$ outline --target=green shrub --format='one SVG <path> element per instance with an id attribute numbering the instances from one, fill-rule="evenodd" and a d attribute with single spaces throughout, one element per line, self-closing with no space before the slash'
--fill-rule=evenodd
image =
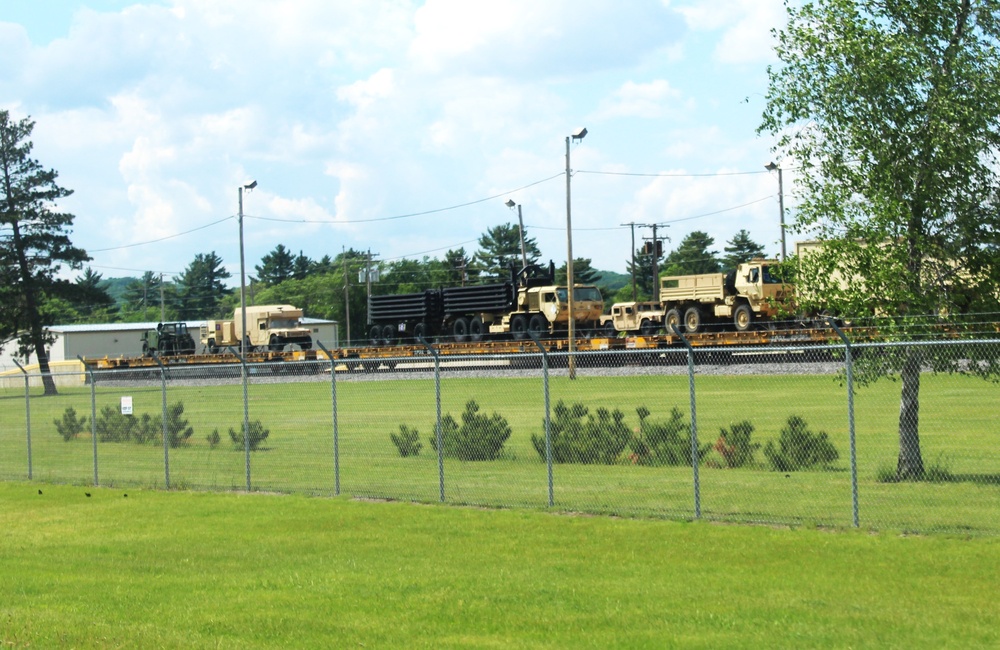
<path id="1" fill-rule="evenodd" d="M 794 414 L 788 418 L 786 425 L 780 432 L 777 446 L 772 439 L 764 448 L 764 453 L 774 471 L 793 471 L 821 466 L 826 467 L 838 458 L 839 454 L 825 432 L 812 433 L 804 419 Z"/>
<path id="2" fill-rule="evenodd" d="M 218 429 L 216 427 L 206 438 L 210 448 L 215 449 L 219 445 L 221 441 L 221 437 Z"/>
<path id="3" fill-rule="evenodd" d="M 398 450 L 401 457 L 418 456 L 423 444 L 419 443 L 419 434 L 416 428 L 411 428 L 404 424 L 400 424 L 400 435 L 390 434 L 390 438 Z"/>
<path id="4" fill-rule="evenodd" d="M 511 434 L 511 429 L 506 419 L 496 412 L 488 416 L 479 413 L 480 407 L 474 399 L 466 403 L 466 411 L 461 415 L 462 422 L 460 426 L 449 414 L 442 418 L 442 454 L 447 457 L 451 457 L 466 461 L 496 460 L 502 456 L 504 446 Z M 436 434 L 430 438 L 432 449 L 438 451 Z"/>
<path id="5" fill-rule="evenodd" d="M 671 408 L 669 420 L 658 422 L 649 420 L 650 410 L 643 405 L 636 409 L 641 422 L 636 436 L 632 438 L 630 445 L 633 453 L 630 458 L 635 464 L 658 466 L 691 466 L 692 456 L 690 434 L 690 426 L 677 407 Z M 711 445 L 705 445 L 697 449 L 698 459 L 702 458 L 711 450 Z"/>
<path id="6" fill-rule="evenodd" d="M 609 411 L 603 407 L 597 409 L 595 418 L 584 405 L 579 403 L 567 407 L 561 399 L 553 409 L 553 418 L 550 425 L 552 459 L 554 463 L 615 464 L 632 438 L 632 434 L 624 420 L 624 414 L 619 410 Z M 544 461 L 546 457 L 545 437 L 532 434 L 532 442 L 536 451 Z"/>
<path id="7" fill-rule="evenodd" d="M 760 444 L 751 442 L 752 433 L 755 429 L 751 422 L 746 420 L 730 425 L 729 429 L 720 429 L 720 435 L 713 448 L 720 454 L 727 468 L 737 468 L 752 464 L 754 460 L 755 451 L 760 448 Z"/>
<path id="8" fill-rule="evenodd" d="M 255 420 L 248 423 L 249 435 L 246 435 L 247 429 L 242 422 L 239 433 L 231 427 L 229 430 L 229 436 L 236 447 L 240 449 L 245 449 L 248 442 L 251 451 L 256 451 L 259 447 L 269 436 L 269 430 L 265 428 L 259 420 Z"/>
<path id="9" fill-rule="evenodd" d="M 131 442 L 135 436 L 139 423 L 134 415 L 124 415 L 116 408 L 109 406 L 103 406 L 95 422 L 95 429 L 100 442 Z"/>
<path id="10" fill-rule="evenodd" d="M 69 441 L 75 438 L 85 430 L 87 421 L 85 416 L 78 417 L 73 407 L 68 407 L 64 412 L 61 420 L 54 420 L 57 431 L 62 437 L 64 441 Z"/>
<path id="11" fill-rule="evenodd" d="M 167 428 L 168 442 L 170 447 L 175 448 L 187 444 L 194 433 L 193 427 L 188 426 L 188 420 L 180 418 L 185 410 L 182 402 L 178 402 L 168 407 L 167 412 Z"/>

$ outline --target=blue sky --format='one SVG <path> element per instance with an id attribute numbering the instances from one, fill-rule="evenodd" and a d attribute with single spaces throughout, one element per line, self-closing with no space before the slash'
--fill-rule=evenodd
<path id="1" fill-rule="evenodd" d="M 463 245 L 471 255 L 479 236 L 492 226 L 518 221 L 505 200 L 520 202 L 528 235 L 536 240 L 545 260 L 566 261 L 565 137 L 584 126 L 588 137 L 571 147 L 573 256 L 591 258 L 595 267 L 624 273 L 631 249 L 630 223 L 663 224 L 669 250 L 693 229 L 707 231 L 719 250 L 742 227 L 774 255 L 780 250 L 777 177 L 765 170 L 773 141 L 756 133 L 763 107 L 768 65 L 775 63 L 771 31 L 785 19 L 781 0 L 505 1 L 242 0 L 127 2 L 91 0 L 0 1 L 0 107 L 35 120 L 34 156 L 75 193 L 60 207 L 76 215 L 72 241 L 92 254 L 91 266 L 108 278 L 152 272 L 176 275 L 199 253 L 217 253 L 239 282 L 238 187 L 252 178 L 259 184 L 244 200 L 247 271 L 279 243 L 315 259 L 351 248 L 370 251 L 378 259 L 437 257 Z M 637 228 L 637 241 L 652 230 Z"/>

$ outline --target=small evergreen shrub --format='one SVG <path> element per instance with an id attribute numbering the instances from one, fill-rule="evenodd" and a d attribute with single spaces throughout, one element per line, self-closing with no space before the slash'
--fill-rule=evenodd
<path id="1" fill-rule="evenodd" d="M 120 443 L 132 441 L 139 423 L 134 415 L 124 415 L 116 408 L 109 406 L 103 406 L 95 422 L 95 428 L 99 441 Z"/>
<path id="2" fill-rule="evenodd" d="M 495 460 L 501 457 L 506 442 L 511 434 L 511 429 L 506 419 L 496 412 L 488 416 L 480 413 L 480 408 L 476 400 L 469 400 L 461 417 L 462 425 L 458 424 L 450 414 L 442 418 L 442 455 L 466 461 L 478 461 Z M 430 436 L 431 447 L 437 452 L 437 436 Z"/>
<path id="3" fill-rule="evenodd" d="M 604 407 L 596 409 L 596 418 L 581 402 L 568 406 L 561 399 L 553 409 L 553 417 L 550 426 L 552 457 L 554 463 L 615 464 L 632 438 L 632 434 L 624 420 L 624 414 L 619 410 L 609 411 Z M 545 461 L 546 455 L 545 436 L 532 434 L 532 443 L 540 457 Z"/>
<path id="4" fill-rule="evenodd" d="M 57 431 L 65 441 L 69 441 L 75 438 L 85 430 L 87 421 L 85 416 L 78 417 L 74 407 L 67 407 L 60 420 L 54 420 Z"/>
<path id="5" fill-rule="evenodd" d="M 218 429 L 216 427 L 206 438 L 207 441 L 211 449 L 215 449 L 219 445 L 221 441 L 221 437 Z"/>
<path id="6" fill-rule="evenodd" d="M 772 440 L 768 442 L 764 448 L 764 453 L 774 471 L 793 471 L 818 467 L 826 467 L 838 458 L 839 454 L 825 432 L 814 433 L 810 431 L 805 420 L 796 415 L 788 417 L 786 425 L 780 432 L 777 444 Z"/>
<path id="7" fill-rule="evenodd" d="M 423 444 L 419 442 L 419 434 L 416 428 L 411 428 L 404 424 L 400 424 L 400 434 L 390 434 L 390 438 L 396 447 L 401 457 L 418 456 Z"/>
<path id="8" fill-rule="evenodd" d="M 691 466 L 692 454 L 690 436 L 690 426 L 677 406 L 671 409 L 669 420 L 657 422 L 650 420 L 651 411 L 643 405 L 636 409 L 640 420 L 639 432 L 631 439 L 632 462 L 642 465 L 661 466 Z M 697 454 L 699 461 L 711 450 L 711 444 L 698 447 Z"/>
<path id="9" fill-rule="evenodd" d="M 753 464 L 756 450 L 760 448 L 760 443 L 751 443 L 751 438 L 755 429 L 750 421 L 746 420 L 731 425 L 728 429 L 720 429 L 720 435 L 714 446 L 715 451 L 722 457 L 726 467 L 737 468 Z"/>
<path id="10" fill-rule="evenodd" d="M 248 442 L 250 451 L 256 451 L 259 447 L 269 436 L 269 430 L 265 428 L 259 420 L 253 420 L 248 423 L 248 427 L 245 428 L 244 423 L 240 423 L 240 431 L 238 432 L 232 428 L 229 428 L 229 435 L 235 447 L 241 449 L 245 449 Z M 249 435 L 245 435 L 249 429 Z"/>
<path id="11" fill-rule="evenodd" d="M 168 443 L 170 447 L 175 448 L 187 444 L 189 439 L 193 436 L 194 432 L 193 427 L 188 425 L 188 420 L 180 418 L 185 410 L 182 401 L 167 407 L 167 427 Z"/>

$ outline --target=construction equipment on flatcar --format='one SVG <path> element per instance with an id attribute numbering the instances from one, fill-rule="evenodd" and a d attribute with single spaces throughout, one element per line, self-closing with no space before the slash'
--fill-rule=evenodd
<path id="1" fill-rule="evenodd" d="M 305 351 L 312 347 L 311 330 L 300 323 L 304 311 L 291 305 L 259 305 L 246 307 L 247 325 L 244 329 L 241 308 L 234 309 L 234 320 L 221 321 L 209 320 L 201 329 L 201 341 L 207 351 L 213 354 L 227 347 L 240 348 L 240 337 L 246 337 L 247 351 L 280 351 L 289 345 L 295 345 Z"/>
<path id="2" fill-rule="evenodd" d="M 458 343 L 482 341 L 489 338 L 527 339 L 532 332 L 541 338 L 566 334 L 570 317 L 567 287 L 554 285 L 555 268 L 551 261 L 547 270 L 537 265 L 529 265 L 515 273 L 512 268 L 510 280 L 500 283 L 429 289 L 418 293 L 371 296 L 369 301 L 370 339 L 373 345 L 388 345 L 399 342 L 442 337 Z M 574 317 L 580 331 L 593 331 L 599 327 L 603 301 L 599 289 L 591 285 L 574 285 Z"/>
<path id="3" fill-rule="evenodd" d="M 195 342 L 188 330 L 186 322 L 174 322 L 172 323 L 159 323 L 155 329 L 142 332 L 142 356 L 151 356 L 155 353 L 160 356 L 189 355 L 195 353 Z"/>

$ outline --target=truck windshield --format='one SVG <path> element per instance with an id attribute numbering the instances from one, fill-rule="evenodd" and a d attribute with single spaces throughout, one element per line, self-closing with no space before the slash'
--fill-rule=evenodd
<path id="1" fill-rule="evenodd" d="M 782 279 L 778 276 L 776 272 L 774 273 L 771 272 L 771 267 L 767 266 L 763 266 L 762 268 L 763 276 L 762 274 L 764 284 L 779 284 L 783 283 Z"/>
<path id="2" fill-rule="evenodd" d="M 270 324 L 271 329 L 288 329 L 297 327 L 298 323 L 296 319 L 271 319 Z"/>
<path id="3" fill-rule="evenodd" d="M 595 287 L 579 286 L 574 289 L 574 301 L 595 301 L 599 302 L 603 300 L 600 293 L 599 289 Z M 568 297 L 566 288 L 559 288 L 556 290 L 559 301 L 563 303 L 567 301 Z"/>

